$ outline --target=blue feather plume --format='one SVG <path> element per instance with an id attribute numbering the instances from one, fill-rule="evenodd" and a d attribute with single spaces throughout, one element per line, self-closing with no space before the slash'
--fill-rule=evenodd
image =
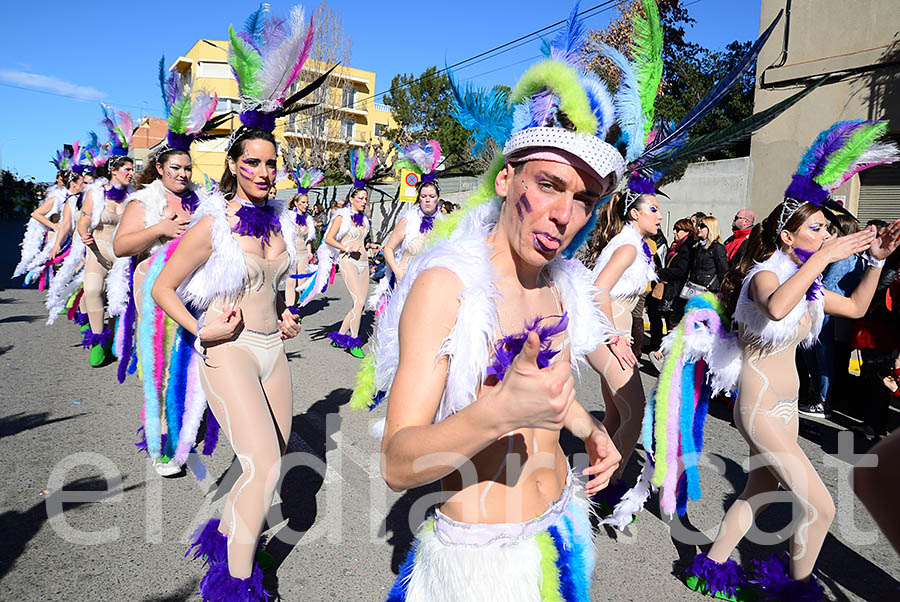
<path id="1" fill-rule="evenodd" d="M 605 138 L 607 132 L 615 121 L 615 108 L 613 99 L 605 83 L 598 79 L 591 76 L 586 75 L 579 78 L 585 89 L 592 109 L 598 120 L 597 136 Z"/>
<path id="2" fill-rule="evenodd" d="M 564 26 L 551 43 L 544 45 L 545 53 L 548 57 L 565 63 L 576 68 L 582 65 L 583 58 L 581 54 L 585 44 L 585 34 L 584 23 L 578 16 L 580 2 L 576 2 L 571 11 Z"/>
<path id="3" fill-rule="evenodd" d="M 622 132 L 622 140 L 626 145 L 626 162 L 630 162 L 639 157 L 644 149 L 644 120 L 639 88 L 636 74 L 633 67 L 626 57 L 619 51 L 604 43 L 599 43 L 599 55 L 609 59 L 619 70 L 620 74 L 619 87 L 614 100 L 617 119 Z"/>
<path id="4" fill-rule="evenodd" d="M 261 44 L 265 27 L 265 18 L 263 14 L 263 5 L 261 4 L 258 9 L 249 15 L 245 21 L 242 33 L 246 35 L 247 41 L 251 43 L 258 52 L 261 48 Z"/>
<path id="5" fill-rule="evenodd" d="M 168 99 L 166 81 L 165 58 L 163 54 L 160 59 L 158 67 L 158 75 L 160 88 L 163 101 L 164 110 L 164 114 L 166 118 L 169 116 L 170 108 L 169 97 Z"/>
<path id="6" fill-rule="evenodd" d="M 508 102 L 508 93 L 498 89 L 489 90 L 475 88 L 468 84 L 462 89 L 452 73 L 448 72 L 453 98 L 453 116 L 465 130 L 473 130 L 469 140 L 473 141 L 473 152 L 477 154 L 488 149 L 486 144 L 488 139 L 492 139 L 498 146 L 502 146 L 511 134 L 513 123 L 513 111 Z"/>
<path id="7" fill-rule="evenodd" d="M 783 11 L 779 11 L 778 15 L 752 46 L 741 58 L 730 72 L 720 79 L 714 87 L 670 130 L 665 131 L 646 147 L 645 154 L 656 154 L 662 152 L 666 152 L 672 148 L 680 146 L 686 142 L 688 131 L 721 101 L 743 77 L 745 73 L 755 65 L 758 54 L 780 19 Z"/>

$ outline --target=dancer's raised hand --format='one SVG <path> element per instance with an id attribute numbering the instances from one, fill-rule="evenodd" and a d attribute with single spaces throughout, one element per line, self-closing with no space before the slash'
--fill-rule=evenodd
<path id="1" fill-rule="evenodd" d="M 538 428 L 557 431 L 562 428 L 570 406 L 575 399 L 574 379 L 569 362 L 560 360 L 545 368 L 539 368 L 537 361 L 540 348 L 540 339 L 536 332 L 530 331 L 520 353 L 516 356 L 497 389 L 497 394 L 505 403 L 504 417 L 510 421 L 510 430 L 523 427 Z"/>
<path id="2" fill-rule="evenodd" d="M 868 228 L 859 232 L 839 237 L 833 237 L 825 241 L 820 249 L 817 253 L 824 253 L 827 260 L 830 263 L 845 259 L 853 255 L 869 249 L 876 237 L 876 232 L 874 228 Z"/>
<path id="3" fill-rule="evenodd" d="M 210 343 L 230 339 L 241 328 L 243 323 L 241 309 L 239 308 L 225 308 L 222 313 L 213 319 L 205 323 L 199 331 L 198 336 L 202 343 Z"/>
<path id="4" fill-rule="evenodd" d="M 891 223 L 883 229 L 882 233 L 873 240 L 869 249 L 869 253 L 876 259 L 885 259 L 897 248 L 900 243 L 900 219 Z"/>

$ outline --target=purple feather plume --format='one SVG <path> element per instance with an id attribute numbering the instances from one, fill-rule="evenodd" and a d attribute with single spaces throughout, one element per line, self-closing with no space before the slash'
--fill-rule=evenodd
<path id="1" fill-rule="evenodd" d="M 653 255 L 651 250 L 647 241 L 642 239 L 642 249 L 644 253 L 646 260 L 647 258 L 648 263 L 652 263 L 652 259 Z"/>
<path id="2" fill-rule="evenodd" d="M 104 346 L 108 344 L 112 338 L 113 334 L 111 330 L 107 329 L 98 334 L 96 334 L 89 330 L 84 333 L 82 343 L 83 348 L 89 349 L 95 345 L 102 345 Z"/>
<path id="3" fill-rule="evenodd" d="M 811 179 L 820 174 L 827 162 L 827 158 L 836 150 L 842 147 L 854 130 L 861 126 L 865 121 L 861 119 L 837 122 L 831 127 L 819 134 L 816 139 L 804 155 L 798 167 L 797 174 L 805 176 Z"/>
<path id="4" fill-rule="evenodd" d="M 768 560 L 762 561 L 752 560 L 754 575 L 749 581 L 759 589 L 762 600 L 789 600 L 793 602 L 821 602 L 824 598 L 824 588 L 815 576 L 815 569 L 808 581 L 794 580 L 789 577 L 787 564 L 782 558 L 774 554 Z"/>
<path id="5" fill-rule="evenodd" d="M 217 445 L 220 431 L 220 426 L 212 411 L 207 407 L 206 414 L 206 429 L 204 437 L 204 445 L 202 453 L 206 456 L 212 455 Z"/>
<path id="6" fill-rule="evenodd" d="M 134 332 L 136 307 L 133 293 L 134 279 L 134 273 L 137 263 L 138 256 L 131 257 L 129 269 L 129 295 L 126 309 L 120 327 L 124 329 L 124 342 L 122 351 L 117 370 L 117 376 L 119 384 L 124 383 L 127 374 L 127 368 L 132 356 L 133 348 L 133 338 Z"/>
<path id="7" fill-rule="evenodd" d="M 534 331 L 538 334 L 540 341 L 540 348 L 537 361 L 538 368 L 546 368 L 559 351 L 552 348 L 553 337 L 565 331 L 568 326 L 568 316 L 565 312 L 562 316 L 537 317 L 525 324 L 525 330 L 520 333 L 506 336 L 495 343 L 494 352 L 494 360 L 487 370 L 487 375 L 502 380 L 515 358 L 521 351 L 530 332 Z M 555 317 L 559 318 L 555 324 L 542 325 L 543 321 Z"/>
<path id="8" fill-rule="evenodd" d="M 199 203 L 199 198 L 195 191 L 191 190 L 186 194 L 181 197 L 181 204 L 183 209 L 188 212 L 192 214 L 196 209 Z"/>
<path id="9" fill-rule="evenodd" d="M 346 349 L 350 349 L 355 347 L 362 348 L 362 342 L 360 338 L 342 334 L 335 332 L 330 332 L 328 336 L 332 343 L 337 346 Z"/>
<path id="10" fill-rule="evenodd" d="M 135 443 L 135 447 L 140 451 L 144 452 L 149 459 L 150 457 L 146 436 L 143 425 L 135 432 L 141 436 L 137 443 Z M 165 447 L 167 440 L 167 434 L 163 433 L 161 436 L 161 443 L 160 441 L 161 449 Z"/>
<path id="11" fill-rule="evenodd" d="M 419 231 L 421 233 L 426 233 L 433 229 L 435 216 L 433 215 L 423 215 L 420 222 Z"/>
<path id="12" fill-rule="evenodd" d="M 351 212 L 351 220 L 354 226 L 359 227 L 364 227 L 364 217 L 365 217 L 363 212 Z"/>
<path id="13" fill-rule="evenodd" d="M 233 230 L 240 235 L 261 238 L 264 244 L 268 244 L 271 235 L 281 232 L 281 224 L 274 206 L 249 204 L 241 206 L 234 215 L 239 219 Z"/>
<path id="14" fill-rule="evenodd" d="M 555 117 L 558 100 L 551 92 L 544 90 L 531 97 L 530 106 L 533 126 L 541 127 L 552 123 Z"/>
<path id="15" fill-rule="evenodd" d="M 628 180 L 627 185 L 628 189 L 637 194 L 655 195 L 656 193 L 654 182 L 646 178 L 639 175 L 633 175 Z"/>
<path id="16" fill-rule="evenodd" d="M 829 197 L 829 192 L 813 181 L 810 177 L 798 174 L 794 174 L 791 183 L 786 190 L 784 194 L 785 198 L 789 198 L 812 203 L 816 205 L 820 205 Z"/>
<path id="17" fill-rule="evenodd" d="M 306 226 L 307 224 L 307 215 L 298 211 L 297 213 L 296 211 L 296 221 L 297 225 L 302 226 Z"/>
<path id="18" fill-rule="evenodd" d="M 200 594 L 204 600 L 211 602 L 246 602 L 269 601 L 270 595 L 263 586 L 263 574 L 258 565 L 254 563 L 253 569 L 250 577 L 243 579 L 235 578 L 230 575 L 227 562 L 219 562 L 212 564 L 201 582 L 201 589 Z"/>
<path id="19" fill-rule="evenodd" d="M 114 201 L 119 202 L 123 201 L 126 197 L 128 192 L 127 188 L 119 188 L 112 186 L 105 191 L 104 195 L 106 199 Z"/>
<path id="20" fill-rule="evenodd" d="M 745 586 L 747 582 L 742 567 L 733 560 L 729 559 L 723 563 L 716 562 L 708 558 L 706 554 L 700 553 L 693 560 L 686 573 L 705 580 L 710 594 L 724 592 L 731 596 L 736 596 L 738 587 Z"/>
<path id="21" fill-rule="evenodd" d="M 225 560 L 227 555 L 227 536 L 219 531 L 220 519 L 210 519 L 197 528 L 193 535 L 191 544 L 185 555 L 185 558 L 193 552 L 193 559 L 204 558 L 204 566 L 210 565 L 214 563 L 219 563 Z"/>
<path id="22" fill-rule="evenodd" d="M 823 288 L 821 274 L 811 285 L 806 292 L 806 299 L 809 301 L 813 301 L 823 295 Z M 810 259 L 814 253 L 814 252 L 798 248 L 792 249 L 803 264 Z"/>

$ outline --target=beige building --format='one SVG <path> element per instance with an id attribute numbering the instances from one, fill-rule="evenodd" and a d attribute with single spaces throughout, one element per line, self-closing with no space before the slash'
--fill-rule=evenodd
<path id="1" fill-rule="evenodd" d="M 755 111 L 761 111 L 791 95 L 820 75 L 831 74 L 833 80 L 823 85 L 753 136 L 751 146 L 751 205 L 761 220 L 779 203 L 803 152 L 821 131 L 836 121 L 856 118 L 889 120 L 888 133 L 900 142 L 900 4 L 895 0 L 762 0 L 761 23 L 765 28 L 783 8 L 786 12 L 758 58 Z M 871 168 L 847 182 L 834 195 L 864 223 L 871 218 L 900 219 L 900 165 Z"/>
<path id="2" fill-rule="evenodd" d="M 321 90 L 314 100 L 321 103 L 315 107 L 279 120 L 276 125 L 275 136 L 279 144 L 279 167 L 282 163 L 281 146 L 286 142 L 301 152 L 344 152 L 354 146 L 361 146 L 371 141 L 380 144 L 388 144 L 388 140 L 380 138 L 385 130 L 396 126 L 389 106 L 374 101 L 376 73 L 339 65 L 333 73 L 328 90 Z M 204 183 L 206 177 L 218 181 L 224 171 L 227 134 L 241 125 L 237 113 L 240 107 L 238 88 L 228 63 L 229 41 L 211 40 L 198 40 L 185 55 L 178 57 L 168 69 L 180 72 L 193 86 L 193 90 L 204 90 L 219 95 L 216 115 L 230 111 L 236 112 L 220 129 L 226 136 L 211 140 L 195 142 L 192 152 L 194 181 Z M 290 92 L 294 93 L 323 73 L 323 67 L 309 60 Z M 278 188 L 289 188 L 294 185 L 291 181 L 283 181 Z M 309 97 L 300 103 L 310 101 Z"/>

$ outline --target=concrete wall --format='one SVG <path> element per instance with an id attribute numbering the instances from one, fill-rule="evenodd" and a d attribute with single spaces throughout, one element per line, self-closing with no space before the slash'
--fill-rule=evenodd
<path id="1" fill-rule="evenodd" d="M 897 0 L 762 0 L 761 27 L 767 27 L 779 11 L 789 4 L 791 11 L 786 54 L 782 54 L 785 17 L 776 27 L 758 59 L 755 111 L 761 111 L 786 98 L 808 84 L 810 77 L 828 73 L 836 74 L 836 81 L 823 85 L 757 133 L 751 142 L 751 164 L 750 205 L 761 219 L 779 203 L 803 152 L 821 131 L 836 121 L 857 118 L 889 120 L 889 132 L 897 132 L 900 127 L 900 12 Z M 859 191 L 858 176 L 853 178 L 834 194 L 847 196 L 849 209 L 855 210 Z"/>
<path id="2" fill-rule="evenodd" d="M 689 216 L 698 211 L 714 216 L 719 220 L 723 238 L 729 236 L 732 219 L 738 210 L 748 207 L 749 195 L 749 156 L 732 159 L 694 163 L 689 166 L 681 180 L 661 188 L 670 198 L 658 197 L 664 216 L 662 225 L 664 233 L 668 239 L 672 239 L 672 227 L 677 220 Z"/>

